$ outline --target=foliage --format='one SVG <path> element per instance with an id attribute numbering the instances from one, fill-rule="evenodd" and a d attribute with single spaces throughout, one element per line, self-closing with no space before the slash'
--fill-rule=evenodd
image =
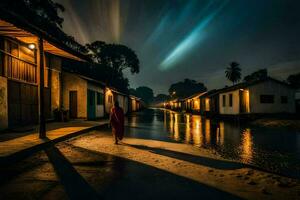
<path id="1" fill-rule="evenodd" d="M 152 102 L 154 97 L 153 90 L 150 88 L 145 86 L 141 86 L 141 87 L 136 88 L 135 93 L 136 91 L 136 96 L 142 99 L 142 101 L 146 103 L 147 104 L 148 104 Z"/>
<path id="2" fill-rule="evenodd" d="M 232 62 L 228 65 L 230 66 L 226 68 L 225 73 L 226 76 L 228 80 L 229 80 L 234 84 L 240 80 L 241 78 L 241 68 L 239 66 L 240 64 L 236 62 Z"/>
<path id="3" fill-rule="evenodd" d="M 287 79 L 288 82 L 294 87 L 298 89 L 300 88 L 300 73 L 296 73 L 296 74 L 289 75 Z"/>
<path id="4" fill-rule="evenodd" d="M 187 97 L 199 92 L 203 92 L 207 91 L 207 89 L 203 83 L 195 81 L 195 80 L 186 79 L 182 82 L 178 82 L 171 85 L 168 91 L 169 91 L 170 96 L 173 98 L 182 98 Z"/>
<path id="5" fill-rule="evenodd" d="M 112 67 L 116 73 L 120 73 L 126 68 L 130 69 L 131 73 L 139 73 L 139 60 L 135 52 L 127 46 L 119 44 L 107 44 L 104 42 L 100 41 L 96 41 L 94 42 L 86 45 L 87 49 L 90 51 L 90 55 L 93 59 L 95 62 L 103 64 Z"/>
<path id="6" fill-rule="evenodd" d="M 253 81 L 262 80 L 266 79 L 268 76 L 268 74 L 267 69 L 261 69 L 257 71 L 256 71 L 251 74 L 244 77 L 244 81 L 249 82 Z"/>
<path id="7" fill-rule="evenodd" d="M 119 89 L 122 88 L 123 92 L 125 89 L 128 93 L 129 80 L 125 77 L 124 79 L 123 70 L 127 68 L 130 69 L 131 73 L 139 73 L 139 60 L 135 52 L 128 47 L 124 45 L 116 44 L 107 44 L 101 41 L 96 41 L 86 45 L 88 51 L 90 56 L 94 62 L 99 63 L 94 65 L 95 67 L 91 70 L 96 74 L 103 74 L 103 67 L 99 66 L 106 66 L 106 68 L 109 73 L 105 75 L 105 80 L 107 84 L 110 84 Z M 103 76 L 101 80 L 103 80 Z"/>
<path id="8" fill-rule="evenodd" d="M 159 95 L 155 96 L 153 101 L 156 103 L 159 103 L 167 101 L 170 99 L 170 96 L 165 94 L 157 94 Z"/>

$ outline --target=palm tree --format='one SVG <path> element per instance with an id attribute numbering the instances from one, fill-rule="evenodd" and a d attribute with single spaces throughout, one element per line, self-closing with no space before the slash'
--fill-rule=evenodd
<path id="1" fill-rule="evenodd" d="M 240 64 L 236 62 L 232 62 L 228 65 L 230 66 L 226 68 L 225 74 L 228 80 L 230 80 L 233 84 L 237 82 L 241 79 L 241 68 L 239 66 Z"/>

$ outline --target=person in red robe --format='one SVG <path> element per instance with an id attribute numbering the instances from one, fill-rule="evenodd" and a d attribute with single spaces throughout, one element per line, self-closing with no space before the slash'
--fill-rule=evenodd
<path id="1" fill-rule="evenodd" d="M 124 114 L 123 109 L 119 106 L 119 102 L 117 100 L 114 104 L 114 106 L 111 110 L 110 115 L 110 123 L 112 127 L 112 133 L 115 140 L 115 144 L 118 144 L 118 140 L 122 140 L 124 135 Z"/>

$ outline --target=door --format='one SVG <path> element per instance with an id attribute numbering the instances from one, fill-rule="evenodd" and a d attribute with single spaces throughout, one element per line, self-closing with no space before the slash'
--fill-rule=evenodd
<path id="1" fill-rule="evenodd" d="M 88 89 L 87 98 L 87 110 L 88 118 L 89 120 L 93 120 L 96 119 L 96 106 L 95 95 L 95 91 L 89 90 Z"/>
<path id="2" fill-rule="evenodd" d="M 8 124 L 10 128 L 15 128 L 13 127 L 19 126 L 30 125 L 38 123 L 38 89 L 36 85 L 32 85 L 24 83 L 8 80 Z"/>
<path id="3" fill-rule="evenodd" d="M 70 118 L 77 118 L 77 105 L 78 107 L 77 103 L 78 105 L 77 100 L 77 91 L 70 91 L 69 94 L 69 106 L 70 110 L 69 113 L 70 111 L 69 115 L 70 113 Z"/>

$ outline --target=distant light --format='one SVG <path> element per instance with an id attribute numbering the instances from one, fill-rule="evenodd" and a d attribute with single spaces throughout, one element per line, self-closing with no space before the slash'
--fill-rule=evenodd
<path id="1" fill-rule="evenodd" d="M 240 91 L 244 91 L 244 89 L 240 89 Z"/>
<path id="2" fill-rule="evenodd" d="M 31 43 L 32 44 L 28 44 L 28 48 L 32 50 L 34 50 L 36 48 L 35 44 Z"/>

